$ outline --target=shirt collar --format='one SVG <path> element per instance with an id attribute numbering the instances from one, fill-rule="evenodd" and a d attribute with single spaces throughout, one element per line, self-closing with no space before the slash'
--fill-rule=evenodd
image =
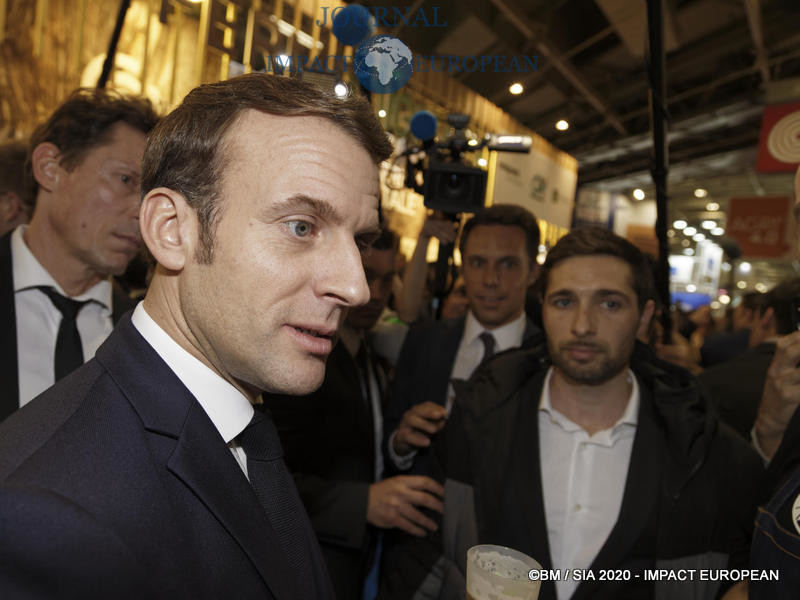
<path id="1" fill-rule="evenodd" d="M 46 286 L 53 287 L 60 294 L 67 296 L 65 292 L 29 249 L 22 235 L 28 226 L 22 225 L 15 229 L 11 236 L 12 268 L 15 293 L 40 286 Z M 109 279 L 104 279 L 96 284 L 80 295 L 70 298 L 80 301 L 90 300 L 98 303 L 110 310 L 112 299 L 112 287 Z"/>
<path id="2" fill-rule="evenodd" d="M 539 410 L 548 414 L 552 421 L 559 424 L 567 431 L 573 431 L 583 429 L 557 410 L 552 407 L 550 395 L 550 385 L 554 369 L 552 366 L 548 369 L 542 389 L 539 405 Z M 636 377 L 632 371 L 628 368 L 628 376 L 631 383 L 631 393 L 625 411 L 618 421 L 607 431 L 613 432 L 618 430 L 621 426 L 626 425 L 636 427 L 638 423 L 638 417 L 640 402 L 640 394 L 638 382 Z"/>
<path id="3" fill-rule="evenodd" d="M 473 344 L 484 331 L 489 331 L 495 337 L 495 352 L 500 352 L 520 345 L 523 338 L 527 323 L 526 315 L 524 311 L 517 318 L 510 322 L 494 329 L 488 329 L 481 325 L 470 309 L 467 314 L 463 339 L 463 345 Z"/>
<path id="4" fill-rule="evenodd" d="M 146 311 L 141 301 L 136 307 L 132 316 L 133 325 L 195 397 L 223 438 L 228 444 L 246 428 L 253 416 L 254 410 L 248 399 L 238 390 L 182 347 L 153 320 Z"/>

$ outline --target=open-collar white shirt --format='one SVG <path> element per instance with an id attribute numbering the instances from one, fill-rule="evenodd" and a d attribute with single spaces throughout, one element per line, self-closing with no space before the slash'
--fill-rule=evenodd
<path id="1" fill-rule="evenodd" d="M 132 315 L 132 324 L 193 395 L 206 413 L 225 442 L 231 449 L 243 472 L 247 475 L 246 456 L 243 449 L 236 444 L 235 439 L 249 424 L 254 414 L 253 406 L 244 394 L 183 348 L 152 319 L 140 301 Z"/>
<path id="2" fill-rule="evenodd" d="M 615 525 L 621 507 L 638 419 L 640 392 L 635 375 L 629 370 L 628 375 L 631 386 L 631 393 L 624 413 L 613 426 L 590 436 L 583 428 L 552 407 L 549 388 L 554 370 L 552 366 L 547 373 L 540 397 L 538 419 L 540 468 L 549 546 L 553 569 L 588 569 Z M 555 581 L 558 600 L 565 600 L 571 597 L 580 582 L 572 580 Z"/>

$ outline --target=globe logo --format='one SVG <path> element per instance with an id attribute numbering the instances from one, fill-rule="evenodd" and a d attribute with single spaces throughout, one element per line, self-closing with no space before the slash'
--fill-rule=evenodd
<path id="1" fill-rule="evenodd" d="M 353 61 L 356 75 L 360 83 L 371 92 L 379 94 L 388 94 L 396 92 L 406 84 L 410 78 L 413 71 L 413 59 L 411 51 L 404 43 L 394 36 L 383 34 L 374 36 L 362 43 L 354 54 Z"/>

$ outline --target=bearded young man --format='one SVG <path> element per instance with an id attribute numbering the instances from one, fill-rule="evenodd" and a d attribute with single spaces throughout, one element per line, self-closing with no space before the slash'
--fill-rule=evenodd
<path id="1" fill-rule="evenodd" d="M 659 360 L 635 338 L 649 323 L 654 309 L 654 286 L 647 260 L 632 244 L 601 227 L 571 231 L 550 251 L 537 282 L 543 306 L 544 337 L 529 350 L 512 351 L 487 364 L 468 382 L 457 383 L 454 410 L 434 447 L 435 465 L 445 487 L 445 508 L 441 536 L 416 545 L 413 563 L 401 565 L 383 581 L 387 597 L 403 597 L 423 589 L 434 597 L 448 598 L 464 587 L 464 558 L 468 547 L 482 542 L 516 548 L 563 575 L 560 581 L 543 581 L 540 600 L 589 599 L 716 598 L 724 583 L 695 579 L 682 582 L 646 579 L 647 569 L 723 569 L 745 567 L 762 466 L 746 442 L 719 424 L 694 378 L 684 370 Z M 588 569 L 596 576 L 583 582 L 566 575 Z M 399 561 L 411 552 L 410 541 L 393 556 Z M 601 570 L 630 575 L 601 580 Z"/>

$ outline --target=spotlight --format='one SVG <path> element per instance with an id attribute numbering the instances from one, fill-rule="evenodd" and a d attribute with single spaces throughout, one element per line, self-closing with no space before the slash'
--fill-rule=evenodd
<path id="1" fill-rule="evenodd" d="M 706 197 L 708 193 L 706 189 L 700 188 L 698 188 L 694 190 L 694 196 L 698 198 L 704 198 Z"/>
<path id="2" fill-rule="evenodd" d="M 334 88 L 334 92 L 337 97 L 342 98 L 347 97 L 350 92 L 348 85 L 343 82 L 338 82 Z"/>
<path id="3" fill-rule="evenodd" d="M 717 226 L 716 222 L 712 220 L 706 220 L 702 221 L 701 226 L 703 229 L 712 230 Z"/>
<path id="4" fill-rule="evenodd" d="M 706 206 L 706 210 L 710 212 L 713 212 L 718 211 L 720 207 L 718 203 L 714 202 L 708 202 Z"/>
<path id="5" fill-rule="evenodd" d="M 645 193 L 642 189 L 638 188 L 634 190 L 633 191 L 633 196 L 636 200 L 640 201 L 644 199 L 645 197 Z"/>
<path id="6" fill-rule="evenodd" d="M 514 95 L 518 95 L 522 93 L 524 91 L 524 87 L 519 82 L 512 84 L 509 88 L 510 93 Z"/>
<path id="7" fill-rule="evenodd" d="M 697 232 L 696 228 L 694 227 L 685 227 L 683 230 L 684 235 L 689 236 L 694 236 Z"/>
<path id="8" fill-rule="evenodd" d="M 684 220 L 677 220 L 673 222 L 673 227 L 678 230 L 682 230 L 683 229 L 687 226 L 687 222 Z"/>
<path id="9" fill-rule="evenodd" d="M 378 116 L 381 118 L 385 118 L 387 114 L 387 113 L 384 109 L 380 109 L 378 112 Z"/>
<path id="10" fill-rule="evenodd" d="M 555 125 L 556 129 L 560 131 L 565 131 L 569 128 L 569 124 L 565 119 L 564 121 L 563 119 L 558 121 Z"/>

